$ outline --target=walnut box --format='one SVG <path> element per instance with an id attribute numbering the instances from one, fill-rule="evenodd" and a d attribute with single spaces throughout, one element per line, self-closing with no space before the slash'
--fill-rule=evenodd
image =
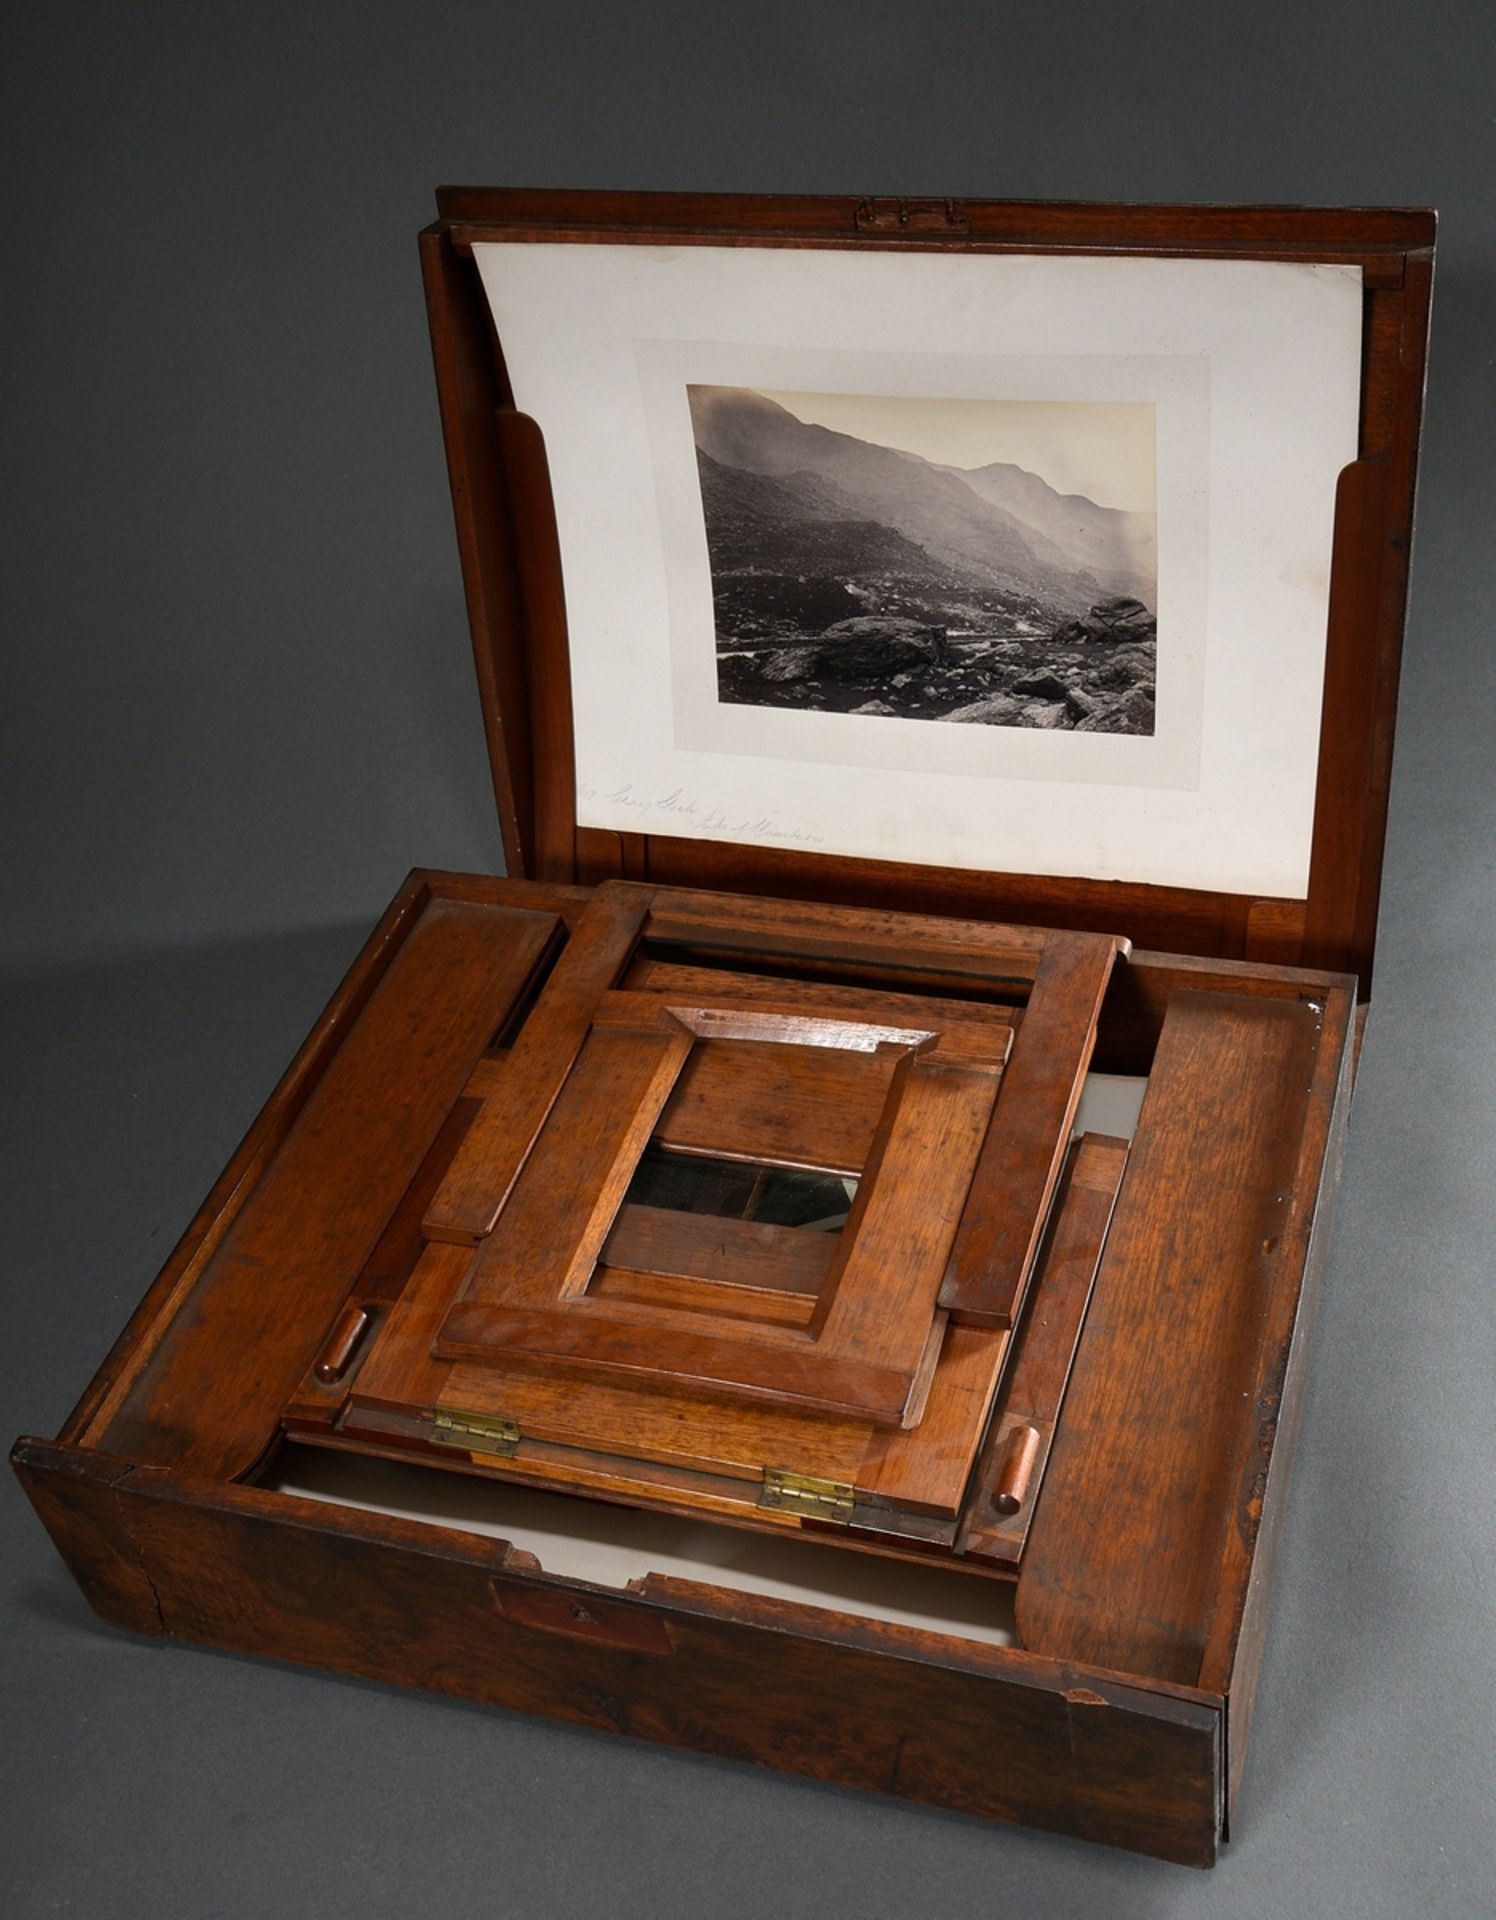
<path id="1" fill-rule="evenodd" d="M 20 1440 L 13 1460 L 39 1515 L 98 1612 L 117 1625 L 523 1709 L 1208 1866 L 1234 1820 L 1372 961 L 1408 559 L 1433 245 L 1431 214 L 449 190 L 421 246 L 461 558 L 509 879 L 419 872 L 405 885 L 56 1441 Z"/>

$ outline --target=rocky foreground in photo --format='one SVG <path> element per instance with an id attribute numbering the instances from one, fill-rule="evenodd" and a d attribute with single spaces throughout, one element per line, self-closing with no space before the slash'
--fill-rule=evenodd
<path id="1" fill-rule="evenodd" d="M 719 698 L 729 703 L 1039 729 L 1151 736 L 1155 727 L 1156 621 L 1139 600 L 1116 596 L 1046 633 L 952 637 L 945 628 L 898 617 L 865 615 L 837 621 L 814 638 L 777 639 L 756 645 L 738 638 L 725 642 L 718 656 Z"/>

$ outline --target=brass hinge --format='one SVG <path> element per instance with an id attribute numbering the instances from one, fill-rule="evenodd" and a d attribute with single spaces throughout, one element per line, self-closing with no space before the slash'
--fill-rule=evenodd
<path id="1" fill-rule="evenodd" d="M 763 1484 L 758 1504 L 763 1508 L 800 1514 L 805 1517 L 842 1522 L 849 1521 L 852 1513 L 854 1490 L 851 1484 L 835 1482 L 766 1467 L 763 1471 Z"/>
<path id="2" fill-rule="evenodd" d="M 438 1443 L 482 1455 L 508 1458 L 516 1452 L 521 1436 L 519 1425 L 511 1420 L 476 1415 L 434 1412 L 431 1438 Z"/>

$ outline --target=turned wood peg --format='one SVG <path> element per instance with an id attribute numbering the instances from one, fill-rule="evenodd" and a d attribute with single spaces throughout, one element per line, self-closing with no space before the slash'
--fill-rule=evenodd
<path id="1" fill-rule="evenodd" d="M 323 1384 L 336 1384 L 346 1371 L 369 1324 L 369 1312 L 351 1302 L 344 1308 L 314 1369 L 316 1379 Z"/>
<path id="2" fill-rule="evenodd" d="M 1002 1462 L 993 1490 L 992 1503 L 997 1512 L 1004 1515 L 1016 1513 L 1024 1502 L 1040 1446 L 1040 1434 L 1037 1428 L 1026 1423 L 1013 1426 L 1007 1437 Z"/>

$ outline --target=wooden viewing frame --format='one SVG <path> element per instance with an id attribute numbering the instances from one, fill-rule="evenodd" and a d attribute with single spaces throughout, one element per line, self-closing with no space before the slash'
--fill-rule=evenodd
<path id="1" fill-rule="evenodd" d="M 12 1458 L 38 1513 L 96 1609 L 114 1624 L 552 1715 L 1206 1866 L 1235 1818 L 1347 1116 L 1362 990 L 1370 976 L 1406 573 L 1434 223 L 1427 213 L 1059 207 L 916 201 L 492 193 L 450 188 L 422 248 L 469 611 L 510 880 L 419 872 L 406 884 L 56 1440 L 22 1439 Z M 476 239 L 518 235 L 766 245 L 1094 252 L 1355 262 L 1366 285 L 1360 457 L 1340 480 L 1313 858 L 1307 902 L 946 870 L 576 829 L 564 606 L 540 429 L 514 412 L 468 250 Z M 879 1492 L 904 1472 L 888 1445 L 844 1512 L 742 1503 L 741 1481 L 689 1496 L 645 1448 L 632 1491 L 578 1461 L 540 1384 L 509 1439 L 413 1428 L 409 1408 L 472 1408 L 470 1363 L 440 1358 L 439 1331 L 458 1287 L 499 1230 L 607 996 L 626 1033 L 660 1007 L 843 1023 L 877 996 L 888 1030 L 931 1035 L 963 999 L 1007 1009 L 1014 1040 L 937 1299 L 951 1405 L 972 1359 L 1004 1371 L 965 1494 L 943 1519 L 928 1490 L 897 1518 Z M 609 1588 L 551 1572 L 501 1540 L 279 1493 L 266 1479 L 288 1434 L 336 1449 L 679 1511 L 925 1563 L 963 1553 L 972 1576 L 1011 1586 L 1020 1645 L 1000 1646 L 657 1575 Z M 1135 1142 L 1066 1141 L 1086 1069 L 1150 1076 Z M 397 1315 L 411 1327 L 397 1391 L 381 1401 L 377 1377 Z M 702 1147 L 699 1112 L 675 1144 Z"/>

